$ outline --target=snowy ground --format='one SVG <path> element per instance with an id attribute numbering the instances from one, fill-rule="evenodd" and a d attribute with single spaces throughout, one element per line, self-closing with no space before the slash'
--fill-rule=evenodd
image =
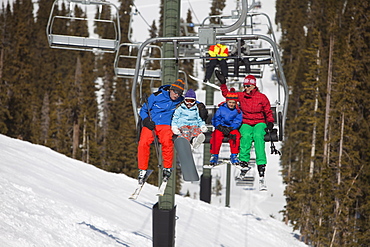
<path id="1" fill-rule="evenodd" d="M 133 192 L 137 181 L 122 174 L 113 174 L 98 169 L 92 166 L 57 153 L 48 148 L 0 135 L 0 246 L 8 247 L 47 246 L 152 246 L 152 207 L 157 201 L 155 186 L 146 185 L 137 201 L 132 201 L 127 198 Z M 270 217 L 264 208 L 275 207 L 272 203 L 264 203 L 263 207 L 260 202 L 267 202 L 273 193 L 270 189 L 268 193 L 239 189 L 231 197 L 231 208 L 217 205 L 210 205 L 195 199 L 176 196 L 176 246 L 192 247 L 213 246 L 306 246 L 295 238 L 291 228 L 280 221 Z M 269 179 L 268 184 L 271 190 L 275 187 Z"/>

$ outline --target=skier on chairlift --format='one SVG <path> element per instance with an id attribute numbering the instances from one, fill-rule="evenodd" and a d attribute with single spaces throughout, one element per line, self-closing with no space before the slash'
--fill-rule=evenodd
<path id="1" fill-rule="evenodd" d="M 208 130 L 205 124 L 205 122 L 202 118 L 196 102 L 196 95 L 193 89 L 189 89 L 185 95 L 184 102 L 182 102 L 174 112 L 171 125 L 173 133 L 179 137 L 183 137 L 188 140 L 191 144 L 193 150 L 198 148 L 205 140 L 205 136 L 203 133 L 207 132 Z"/>
<path id="2" fill-rule="evenodd" d="M 224 137 L 229 137 L 230 152 L 231 150 L 230 160 L 233 165 L 239 165 L 239 161 L 238 157 L 240 144 L 240 134 L 238 130 L 242 123 L 242 113 L 238 106 L 238 96 L 234 88 L 231 88 L 229 93 L 226 96 L 226 102 L 221 102 L 217 111 L 212 119 L 212 123 L 215 128 L 210 141 L 210 152 L 211 154 L 210 165 L 214 166 L 218 164 L 218 157 L 219 153 Z"/>
<path id="3" fill-rule="evenodd" d="M 210 78 L 211 78 L 213 73 L 216 66 L 219 65 L 222 72 L 225 77 L 226 80 L 227 78 L 228 70 L 228 66 L 226 61 L 229 53 L 227 46 L 223 44 L 219 43 L 218 43 L 214 45 L 211 45 L 208 51 L 208 54 L 212 57 L 209 62 L 206 69 L 206 73 L 205 75 L 204 82 L 209 82 Z"/>
<path id="4" fill-rule="evenodd" d="M 267 161 L 265 150 L 265 142 L 264 137 L 266 133 L 265 129 L 272 130 L 274 125 L 274 120 L 269 100 L 263 93 L 259 92 L 256 82 L 256 78 L 252 75 L 247 75 L 244 79 L 243 83 L 244 91 L 242 92 L 237 92 L 241 110 L 243 114 L 243 123 L 239 130 L 241 135 L 239 159 L 240 159 L 240 165 L 246 169 L 241 171 L 240 177 L 244 177 L 250 168 L 248 163 L 250 159 L 250 153 L 252 145 L 252 142 L 254 142 L 256 157 L 256 162 L 260 179 L 260 188 L 265 188 L 266 186 L 264 176 L 265 178 L 265 172 Z M 214 72 L 221 84 L 220 89 L 225 97 L 229 92 L 229 91 L 226 85 L 226 81 L 222 73 L 217 70 Z"/>
<path id="5" fill-rule="evenodd" d="M 173 154 L 174 144 L 172 139 L 173 133 L 171 129 L 171 120 L 174 112 L 178 104 L 182 102 L 184 98 L 182 95 L 184 90 L 185 83 L 180 78 L 170 85 L 164 85 L 160 87 L 158 91 L 152 94 L 148 98 L 147 103 L 143 105 L 140 111 L 140 116 L 143 126 L 141 130 L 140 139 L 138 145 L 138 163 L 139 173 L 138 180 L 139 184 L 143 183 L 148 165 L 150 153 L 150 145 L 154 140 L 157 135 L 159 140 L 162 145 L 163 165 L 163 178 L 169 178 L 172 172 L 171 167 L 172 169 Z"/>

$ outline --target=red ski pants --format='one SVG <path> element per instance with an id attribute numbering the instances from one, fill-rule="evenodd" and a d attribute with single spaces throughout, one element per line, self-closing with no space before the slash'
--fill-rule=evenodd
<path id="1" fill-rule="evenodd" d="M 154 131 L 158 138 L 159 142 L 162 146 L 163 168 L 171 168 L 173 160 L 173 151 L 174 145 L 172 139 L 173 133 L 170 125 L 156 125 Z M 150 146 L 154 139 L 153 132 L 144 126 L 141 131 L 140 138 L 138 145 L 138 168 L 142 170 L 147 170 L 150 154 Z"/>
<path id="2" fill-rule="evenodd" d="M 221 147 L 224 136 L 224 134 L 220 131 L 217 129 L 215 129 L 210 140 L 210 153 L 213 154 L 219 154 L 220 148 Z M 238 154 L 239 152 L 240 142 L 240 138 L 241 136 L 238 130 L 234 130 L 229 133 L 232 135 L 236 135 L 236 139 L 235 140 L 231 139 L 229 139 L 230 150 L 232 154 Z"/>

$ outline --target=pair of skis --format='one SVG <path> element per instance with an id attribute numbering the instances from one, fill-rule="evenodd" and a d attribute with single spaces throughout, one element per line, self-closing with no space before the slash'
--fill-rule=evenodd
<path id="1" fill-rule="evenodd" d="M 180 162 L 181 169 L 184 181 L 199 181 L 199 177 L 192 154 L 191 147 L 189 141 L 182 137 L 180 137 L 175 140 L 175 148 L 177 152 Z M 154 170 L 148 170 L 143 180 L 143 183 L 138 185 L 133 194 L 128 199 L 136 200 L 148 178 L 153 171 Z M 164 178 L 160 186 L 156 195 L 159 196 L 163 196 L 169 179 Z"/>
<path id="2" fill-rule="evenodd" d="M 241 186 L 248 186 L 250 187 L 254 185 L 254 183 L 255 179 L 253 174 L 250 174 L 251 171 L 249 169 L 246 174 L 242 177 L 241 176 L 237 176 L 235 177 L 236 183 L 236 185 Z M 259 179 L 259 190 L 262 191 L 267 191 L 267 187 L 266 185 L 265 178 L 263 177 Z M 206 168 L 211 169 L 215 167 L 221 165 L 226 164 L 230 161 L 226 160 L 221 160 L 223 161 L 216 163 L 218 164 L 212 165 L 209 164 L 202 167 Z M 239 165 L 234 165 L 233 163 L 233 167 L 234 166 L 241 171 L 244 168 Z"/>
<path id="3" fill-rule="evenodd" d="M 143 187 L 151 174 L 152 174 L 153 170 L 147 170 L 147 171 L 143 179 L 141 184 L 137 184 L 139 185 L 137 187 L 129 198 L 129 199 L 136 200 L 140 193 Z"/>
<path id="4" fill-rule="evenodd" d="M 134 200 L 136 200 L 138 197 L 143 187 L 151 174 L 152 174 L 153 170 L 147 170 L 147 172 L 141 184 L 138 184 L 137 188 L 135 190 L 129 198 L 129 199 Z M 160 186 L 156 195 L 159 196 L 163 196 L 168 182 L 168 180 L 166 177 L 162 182 Z"/>
<path id="5" fill-rule="evenodd" d="M 242 176 L 237 176 L 236 179 L 236 185 L 240 185 L 253 186 L 254 184 L 255 177 L 253 174 L 249 174 L 251 173 L 252 168 L 253 169 L 255 168 L 250 167 L 251 169 L 249 169 L 245 175 L 241 177 Z M 259 180 L 259 191 L 267 191 L 267 187 L 266 185 L 265 178 L 264 177 L 260 177 Z M 239 166 L 235 166 L 240 170 L 244 169 L 243 168 Z"/>

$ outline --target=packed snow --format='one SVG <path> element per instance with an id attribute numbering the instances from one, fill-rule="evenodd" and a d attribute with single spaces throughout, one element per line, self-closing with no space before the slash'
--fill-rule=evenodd
<path id="1" fill-rule="evenodd" d="M 110 173 L 58 153 L 46 147 L 0 135 L 0 246 L 18 247 L 37 246 L 135 246 L 141 247 L 152 246 L 152 207 L 159 200 L 155 195 L 158 188 L 147 183 L 136 201 L 127 199 L 136 187 L 137 181 L 123 174 Z M 306 246 L 298 241 L 292 228 L 256 209 L 259 204 L 271 196 L 271 192 L 255 192 L 258 196 L 251 196 L 249 189 L 237 192 L 241 194 L 232 196 L 232 201 L 236 199 L 245 204 L 245 209 L 213 205 L 189 197 L 175 196 L 176 212 L 176 231 L 175 246 L 288 246 Z"/>

